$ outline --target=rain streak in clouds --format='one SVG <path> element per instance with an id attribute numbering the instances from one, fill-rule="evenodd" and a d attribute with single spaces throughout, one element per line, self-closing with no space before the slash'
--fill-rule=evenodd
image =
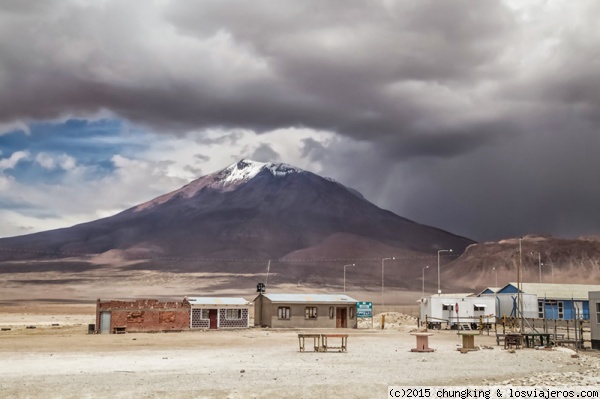
<path id="1" fill-rule="evenodd" d="M 272 2 L 202 1 L 61 1 L 25 2 L 8 0 L 0 4 L 0 212 L 5 222 L 0 235 L 13 235 L 68 225 L 105 216 L 179 187 L 195 177 L 215 171 L 243 157 L 264 161 L 281 161 L 331 177 L 362 192 L 371 201 L 402 216 L 480 241 L 534 233 L 575 236 L 600 232 L 598 169 L 600 81 L 599 75 L 600 31 L 595 28 L 600 6 L 596 1 L 531 1 L 334 1 Z"/>

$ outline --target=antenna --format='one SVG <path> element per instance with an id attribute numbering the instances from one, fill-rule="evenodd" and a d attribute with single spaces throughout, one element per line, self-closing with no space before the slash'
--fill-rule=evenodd
<path id="1" fill-rule="evenodd" d="M 265 286 L 269 285 L 268 284 L 268 279 L 270 270 L 270 266 L 271 260 L 268 260 L 267 271 Z"/>

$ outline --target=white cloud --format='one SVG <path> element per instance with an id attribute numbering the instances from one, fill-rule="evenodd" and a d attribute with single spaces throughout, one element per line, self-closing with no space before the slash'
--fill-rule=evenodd
<path id="1" fill-rule="evenodd" d="M 9 169 L 13 169 L 20 161 L 27 160 L 31 157 L 28 151 L 17 151 L 12 153 L 10 157 L 6 158 L 0 158 L 0 171 L 8 170 Z"/>
<path id="2" fill-rule="evenodd" d="M 55 155 L 44 152 L 39 152 L 35 157 L 35 161 L 41 166 L 46 169 L 51 170 L 58 168 L 65 170 L 72 170 L 77 166 L 77 162 L 75 158 L 66 154 Z"/>

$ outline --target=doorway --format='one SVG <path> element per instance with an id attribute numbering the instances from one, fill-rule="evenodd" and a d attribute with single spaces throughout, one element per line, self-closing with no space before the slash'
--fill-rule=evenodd
<path id="1" fill-rule="evenodd" d="M 336 310 L 336 328 L 347 328 L 347 308 L 345 307 L 337 307 Z"/>
<path id="2" fill-rule="evenodd" d="M 100 333 L 103 334 L 108 334 L 110 333 L 111 313 L 109 312 L 100 312 Z"/>
<path id="3" fill-rule="evenodd" d="M 209 309 L 209 321 L 210 319 L 209 329 L 217 329 L 218 325 L 217 326 L 218 322 L 217 318 L 218 314 L 218 310 L 216 309 Z"/>

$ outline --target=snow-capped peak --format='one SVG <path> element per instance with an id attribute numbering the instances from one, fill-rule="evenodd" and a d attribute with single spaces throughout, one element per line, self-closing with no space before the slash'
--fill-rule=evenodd
<path id="1" fill-rule="evenodd" d="M 222 183 L 231 183 L 249 181 L 262 171 L 265 170 L 269 171 L 273 176 L 283 176 L 294 173 L 299 173 L 304 172 L 304 170 L 282 163 L 266 163 L 243 159 L 238 162 L 229 166 L 218 173 L 215 179 Z"/>

